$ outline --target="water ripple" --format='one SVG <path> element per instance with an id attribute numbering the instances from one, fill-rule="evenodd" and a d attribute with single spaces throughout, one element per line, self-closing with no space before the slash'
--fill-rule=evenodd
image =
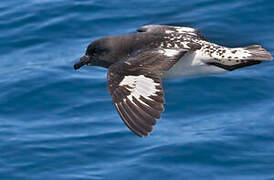
<path id="1" fill-rule="evenodd" d="M 270 0 L 236 1 L 199 0 L 194 2 L 189 0 L 183 2 L 178 0 L 164 1 L 130 0 L 126 2 L 121 0 L 107 1 L 95 0 L 91 1 L 81 0 L 57 0 L 5 1 L 0 2 L 0 53 L 1 57 L 0 88 L 0 179 L 137 179 L 200 179 L 273 179 L 274 122 L 273 109 L 274 90 L 273 81 L 274 63 L 268 62 L 221 75 L 180 79 L 164 82 L 167 103 L 166 109 L 150 137 L 141 139 L 130 133 L 116 112 L 106 87 L 106 69 L 94 67 L 85 67 L 75 72 L 72 66 L 85 52 L 86 46 L 93 40 L 103 36 L 136 32 L 137 27 L 148 24 L 164 24 L 188 26 L 200 29 L 203 35 L 213 42 L 232 47 L 261 44 L 274 55 L 273 23 L 274 19 L 274 3 Z"/>

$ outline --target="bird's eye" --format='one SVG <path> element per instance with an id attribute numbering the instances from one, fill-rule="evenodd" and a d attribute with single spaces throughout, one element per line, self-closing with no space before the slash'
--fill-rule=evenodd
<path id="1" fill-rule="evenodd" d="M 93 55 L 100 55 L 106 53 L 106 49 L 101 48 L 97 48 L 93 50 Z"/>
<path id="2" fill-rule="evenodd" d="M 97 53 L 99 52 L 98 49 L 94 49 L 93 51 L 93 55 L 99 54 Z"/>
<path id="3" fill-rule="evenodd" d="M 93 49 L 92 54 L 93 55 L 97 55 L 102 51 L 100 49 L 96 48 L 97 49 Z"/>

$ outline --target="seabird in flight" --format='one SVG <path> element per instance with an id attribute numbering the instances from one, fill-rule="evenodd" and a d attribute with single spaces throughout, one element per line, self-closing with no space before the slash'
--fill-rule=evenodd
<path id="1" fill-rule="evenodd" d="M 86 54 L 81 58 L 79 62 L 75 63 L 74 68 L 78 69 L 84 65 L 93 66 L 99 66 L 108 68 L 108 73 L 107 78 L 108 84 L 108 88 L 114 104 L 122 120 L 132 132 L 141 137 L 149 135 L 164 109 L 165 98 L 164 97 L 164 91 L 162 85 L 162 78 L 169 78 L 226 72 L 230 71 L 243 67 L 260 63 L 266 60 L 272 60 L 272 55 L 259 45 L 254 45 L 245 47 L 231 48 L 226 47 L 215 44 L 208 41 L 202 36 L 198 30 L 188 27 L 171 26 L 161 25 L 148 25 L 142 27 L 137 30 L 138 33 L 126 35 L 105 37 L 94 41 L 87 47 Z"/>

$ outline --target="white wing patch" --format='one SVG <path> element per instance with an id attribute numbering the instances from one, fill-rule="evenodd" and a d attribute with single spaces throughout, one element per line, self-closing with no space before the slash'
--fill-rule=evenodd
<path id="1" fill-rule="evenodd" d="M 196 31 L 198 31 L 193 28 L 187 27 L 175 27 L 175 29 L 176 29 L 178 33 L 187 33 L 191 35 L 197 36 Z"/>
<path id="2" fill-rule="evenodd" d="M 180 33 L 189 33 L 195 35 L 197 34 L 195 34 L 196 30 L 194 28 L 186 27 L 173 26 L 169 26 L 175 29 L 176 31 L 175 32 Z M 166 31 L 165 29 L 165 33 L 170 34 L 170 33 L 174 33 L 174 32 L 174 30 L 167 29 Z"/>
<path id="3" fill-rule="evenodd" d="M 170 34 L 175 32 L 170 30 L 165 30 L 165 33 Z"/>
<path id="4" fill-rule="evenodd" d="M 197 36 L 197 30 L 193 28 L 188 27 L 184 27 L 174 26 L 172 27 L 174 28 L 176 33 L 182 34 L 186 34 L 194 36 Z M 175 32 L 171 30 L 166 30 L 165 33 L 170 34 Z"/>
<path id="5" fill-rule="evenodd" d="M 159 53 L 163 54 L 168 57 L 170 57 L 178 55 L 180 51 L 172 49 L 162 49 L 158 51 Z"/>
<path id="6" fill-rule="evenodd" d="M 197 31 L 193 28 L 189 27 L 185 27 L 175 26 L 175 28 L 179 33 L 184 32 L 194 32 Z"/>
<path id="7" fill-rule="evenodd" d="M 144 75 L 134 76 L 128 75 L 130 76 L 125 76 L 123 80 L 119 83 L 119 86 L 123 86 L 128 90 L 130 91 L 130 95 L 127 96 L 128 99 L 133 102 L 133 100 L 132 98 L 134 97 L 139 101 L 144 104 L 146 104 L 140 100 L 141 95 L 142 96 L 147 99 L 149 100 L 153 100 L 152 99 L 148 97 L 153 96 L 157 96 L 156 92 L 161 91 L 157 89 L 157 86 L 160 86 L 160 83 L 156 83 L 153 79 L 145 77 Z"/>

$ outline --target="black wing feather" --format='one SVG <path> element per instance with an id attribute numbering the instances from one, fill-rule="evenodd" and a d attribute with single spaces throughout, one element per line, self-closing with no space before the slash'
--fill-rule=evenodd
<path id="1" fill-rule="evenodd" d="M 110 66 L 108 74 L 108 87 L 117 111 L 124 122 L 132 132 L 141 137 L 149 135 L 156 123 L 156 119 L 161 118 L 161 112 L 164 111 L 164 92 L 162 86 L 161 77 L 164 71 L 170 70 L 169 69 L 188 51 L 184 49 L 180 50 L 179 49 L 177 54 L 173 56 L 167 56 L 158 49 L 151 50 L 147 50 L 139 51 L 125 60 L 122 60 Z"/>

